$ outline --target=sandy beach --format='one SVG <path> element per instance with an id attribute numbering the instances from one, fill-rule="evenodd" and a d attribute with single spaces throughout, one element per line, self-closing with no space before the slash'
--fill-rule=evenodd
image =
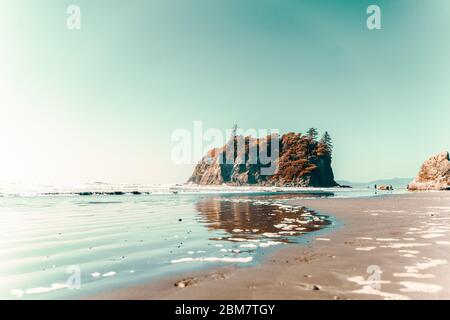
<path id="1" fill-rule="evenodd" d="M 101 294 L 90 298 L 99 299 L 302 299 L 450 299 L 450 278 L 448 274 L 448 262 L 450 258 L 450 192 L 418 192 L 399 195 L 388 195 L 377 197 L 348 199 L 342 198 L 295 200 L 295 204 L 305 206 L 323 214 L 333 215 L 342 223 L 341 227 L 318 237 L 308 245 L 288 245 L 268 255 L 260 266 L 243 268 L 227 267 L 185 275 Z"/>

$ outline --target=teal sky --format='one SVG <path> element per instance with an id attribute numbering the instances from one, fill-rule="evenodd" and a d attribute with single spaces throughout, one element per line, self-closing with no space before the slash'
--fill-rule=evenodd
<path id="1" fill-rule="evenodd" d="M 218 0 L 157 0 L 109 1 L 89 0 L 0 0 L 0 180 L 42 183 L 73 183 L 93 181 L 155 183 L 185 182 L 195 165 L 174 165 L 171 160 L 171 133 L 177 128 L 191 129 L 195 120 L 203 121 L 204 127 L 225 130 L 237 122 L 241 128 L 277 128 L 284 132 L 303 131 L 312 126 L 331 132 L 335 146 L 333 165 L 336 178 L 361 181 L 383 178 L 415 176 L 422 162 L 431 155 L 450 148 L 450 40 L 450 0 L 357 1 L 353 0 Z M 382 11 L 382 30 L 371 31 L 366 28 L 366 9 L 369 4 L 378 4 Z M 69 31 L 66 27 L 66 7 L 71 4 L 79 5 L 82 13 L 81 31 Z"/>

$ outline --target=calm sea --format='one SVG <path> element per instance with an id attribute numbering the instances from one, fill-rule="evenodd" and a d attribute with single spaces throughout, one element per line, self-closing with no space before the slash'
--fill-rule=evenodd
<path id="1" fill-rule="evenodd" d="M 258 263 L 269 250 L 294 243 L 305 244 L 321 233 L 326 232 L 338 224 L 332 217 L 316 213 L 306 208 L 289 205 L 288 200 L 299 198 L 333 196 L 331 192 L 320 190 L 292 190 L 288 193 L 264 189 L 205 189 L 161 188 L 157 189 L 131 187 L 119 189 L 100 187 L 88 189 L 66 190 L 56 189 L 21 193 L 3 192 L 0 197 L 0 299 L 58 299 L 86 297 L 107 290 L 130 286 L 187 271 L 229 264 L 245 267 Z M 373 195 L 364 190 L 359 193 L 352 191 L 335 191 L 334 196 Z"/>

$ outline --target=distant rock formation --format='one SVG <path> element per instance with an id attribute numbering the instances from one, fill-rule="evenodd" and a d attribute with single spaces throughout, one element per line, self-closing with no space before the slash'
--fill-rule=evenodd
<path id="1" fill-rule="evenodd" d="M 237 135 L 222 147 L 210 150 L 196 166 L 193 173 L 188 182 L 203 185 L 219 185 L 223 184 L 240 185 L 285 186 L 310 187 L 333 187 L 339 185 L 335 182 L 331 162 L 331 143 L 319 142 L 313 138 L 294 133 L 289 133 L 276 140 L 271 136 L 259 139 Z M 280 145 L 276 146 L 279 156 L 275 161 L 277 170 L 271 175 L 261 175 L 261 169 L 270 165 L 260 164 L 260 160 L 249 162 L 249 150 L 253 148 L 266 148 L 270 150 L 272 141 L 278 141 Z M 227 149 L 234 150 L 234 163 L 225 163 Z M 245 153 L 236 149 L 238 142 L 245 145 Z"/>
<path id="2" fill-rule="evenodd" d="M 408 186 L 408 190 L 450 190 L 450 162 L 449 153 L 445 151 L 433 156 L 424 163 L 421 168 L 419 173 L 416 177 Z"/>

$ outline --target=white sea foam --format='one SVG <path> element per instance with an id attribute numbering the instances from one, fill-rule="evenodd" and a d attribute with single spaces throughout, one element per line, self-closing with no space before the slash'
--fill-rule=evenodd
<path id="1" fill-rule="evenodd" d="M 436 238 L 446 236 L 443 234 L 425 234 L 420 236 L 422 237 L 420 238 L 429 239 Z"/>
<path id="2" fill-rule="evenodd" d="M 14 289 L 10 290 L 10 293 L 14 296 L 18 298 L 20 298 L 24 296 L 25 295 L 25 291 L 21 289 Z"/>
<path id="3" fill-rule="evenodd" d="M 450 241 L 436 241 L 435 243 L 439 245 L 450 245 Z"/>
<path id="4" fill-rule="evenodd" d="M 390 293 L 381 291 L 370 286 L 365 286 L 362 288 L 351 292 L 355 293 L 371 295 L 375 295 L 383 297 L 386 300 L 409 300 L 409 298 L 408 297 L 403 295 Z"/>
<path id="5" fill-rule="evenodd" d="M 370 247 L 370 246 L 368 247 L 359 247 L 355 248 L 355 250 L 360 251 L 371 251 L 377 248 L 374 246 Z"/>
<path id="6" fill-rule="evenodd" d="M 102 277 L 111 277 L 116 275 L 116 272 L 115 271 L 112 271 L 102 274 Z"/>
<path id="7" fill-rule="evenodd" d="M 440 259 L 424 258 L 425 262 L 421 262 L 417 263 L 413 266 L 405 266 L 405 270 L 406 269 L 408 273 L 417 273 L 420 271 L 429 269 L 438 266 L 446 264 L 447 262 L 446 260 Z"/>
<path id="8" fill-rule="evenodd" d="M 361 276 L 354 276 L 348 278 L 348 280 L 362 286 L 362 288 L 351 291 L 354 293 L 373 295 L 377 295 L 383 297 L 384 299 L 395 300 L 405 300 L 409 298 L 399 294 L 395 294 L 382 291 L 373 287 L 376 285 L 385 284 L 389 284 L 391 281 L 384 281 L 380 280 L 378 281 L 370 280 L 366 280 Z"/>
<path id="9" fill-rule="evenodd" d="M 393 212 L 389 210 L 379 209 L 372 210 L 369 209 L 364 211 L 365 212 L 369 212 L 384 213 L 389 213 Z"/>
<path id="10" fill-rule="evenodd" d="M 420 247 L 429 246 L 432 244 L 428 243 L 394 243 L 396 244 L 383 245 L 380 247 L 389 248 L 399 249 L 402 248 L 407 248 Z"/>
<path id="11" fill-rule="evenodd" d="M 244 244 L 240 245 L 240 247 L 245 248 L 257 248 L 258 246 L 252 243 L 248 244 Z"/>
<path id="12" fill-rule="evenodd" d="M 186 257 L 188 258 L 184 258 L 171 260 L 171 263 L 181 263 L 198 261 L 213 262 L 220 262 L 241 263 L 247 263 L 252 261 L 254 259 L 251 257 L 243 257 L 239 258 L 227 257 L 218 258 L 220 257 L 202 257 L 196 258 Z"/>
<path id="13" fill-rule="evenodd" d="M 282 235 L 295 235 L 299 233 L 300 232 L 294 231 L 280 231 L 279 234 Z"/>
<path id="14" fill-rule="evenodd" d="M 27 289 L 25 290 L 25 294 L 29 295 L 30 294 L 35 294 L 46 293 L 54 291 L 63 289 L 68 288 L 68 285 L 64 283 L 54 283 L 49 287 L 39 287 Z"/>
<path id="15" fill-rule="evenodd" d="M 230 252 L 237 253 L 242 252 L 238 249 L 220 249 L 221 252 Z"/>
<path id="16" fill-rule="evenodd" d="M 259 246 L 262 247 L 266 247 L 278 245 L 283 243 L 282 242 L 276 241 L 267 241 L 269 242 L 260 243 Z"/>
<path id="17" fill-rule="evenodd" d="M 233 238 L 231 237 L 227 239 L 230 241 L 240 242 L 244 242 L 248 241 L 247 239 L 243 238 Z"/>
<path id="18" fill-rule="evenodd" d="M 442 287 L 438 285 L 434 284 L 423 283 L 415 282 L 400 282 L 401 286 L 402 285 L 406 287 L 399 290 L 406 292 L 410 292 L 429 293 L 437 293 L 442 290 Z"/>
<path id="19" fill-rule="evenodd" d="M 394 277 L 408 277 L 421 279 L 425 279 L 434 278 L 434 276 L 433 274 L 429 274 L 411 273 L 394 273 Z"/>
<path id="20" fill-rule="evenodd" d="M 428 207 L 428 209 L 435 210 L 435 209 L 439 210 L 448 211 L 450 212 L 450 207 L 438 206 L 434 206 L 436 207 Z"/>
<path id="21" fill-rule="evenodd" d="M 353 282 L 359 285 L 367 285 L 372 286 L 370 285 L 384 284 L 388 284 L 392 282 L 388 280 L 368 280 L 364 279 L 362 276 L 352 276 L 347 279 L 348 281 Z"/>
<path id="22" fill-rule="evenodd" d="M 266 232 L 262 234 L 262 236 L 272 238 L 280 237 L 280 235 L 275 233 Z"/>

